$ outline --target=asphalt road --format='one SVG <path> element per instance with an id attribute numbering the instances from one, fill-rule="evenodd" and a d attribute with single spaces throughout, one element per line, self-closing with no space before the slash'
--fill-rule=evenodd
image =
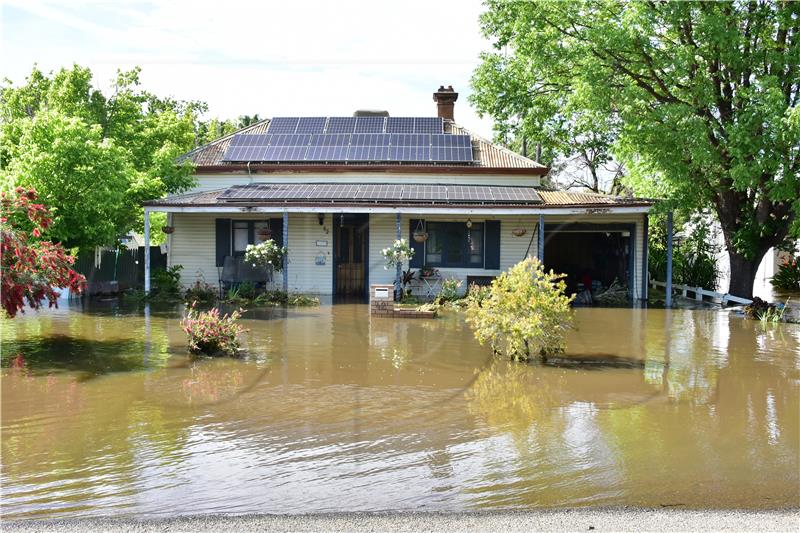
<path id="1" fill-rule="evenodd" d="M 800 532 L 800 509 L 774 511 L 643 509 L 581 509 L 518 512 L 416 513 L 359 513 L 292 515 L 248 515 L 238 516 L 210 515 L 156 519 L 95 518 L 62 520 L 2 521 L 2 532 L 27 531 L 64 531 L 187 532 L 196 533 L 208 531 L 280 531 L 303 532 L 330 531 L 379 532 L 444 531 L 450 533 L 465 531 L 489 531 L 493 532 L 536 531 L 743 531 Z"/>

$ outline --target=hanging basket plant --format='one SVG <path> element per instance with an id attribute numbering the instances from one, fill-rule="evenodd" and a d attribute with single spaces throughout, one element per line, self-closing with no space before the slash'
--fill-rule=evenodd
<path id="1" fill-rule="evenodd" d="M 422 220 L 419 220 L 416 228 L 414 231 L 412 236 L 415 241 L 420 243 L 425 242 L 428 238 L 428 234 L 423 225 Z"/>
<path id="2" fill-rule="evenodd" d="M 527 233 L 527 229 L 523 227 L 517 227 L 512 230 L 512 234 L 517 237 L 521 237 Z"/>
<path id="3" fill-rule="evenodd" d="M 174 226 L 163 226 L 162 228 L 162 232 L 166 234 L 171 234 L 173 233 L 175 229 Z"/>
<path id="4" fill-rule="evenodd" d="M 272 234 L 272 230 L 268 228 L 261 228 L 257 231 L 257 235 L 261 241 L 265 241 L 271 238 Z"/>

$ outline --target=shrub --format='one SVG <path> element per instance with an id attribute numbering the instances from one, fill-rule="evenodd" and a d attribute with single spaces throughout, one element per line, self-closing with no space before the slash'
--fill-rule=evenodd
<path id="1" fill-rule="evenodd" d="M 282 270 L 283 264 L 283 259 L 287 252 L 286 247 L 281 247 L 272 239 L 268 239 L 260 243 L 246 246 L 244 260 L 256 267 L 270 267 L 277 272 Z"/>
<path id="2" fill-rule="evenodd" d="M 194 302 L 189 307 L 186 315 L 181 322 L 182 328 L 188 337 L 188 347 L 190 352 L 194 354 L 219 355 L 234 355 L 240 350 L 239 336 L 244 330 L 237 322 L 241 315 L 240 310 L 221 316 L 219 309 L 215 307 L 208 311 L 198 312 Z"/>
<path id="3" fill-rule="evenodd" d="M 473 329 L 475 337 L 482 345 L 489 341 L 494 352 L 505 355 L 515 360 L 527 360 L 536 355 L 545 358 L 563 351 L 565 347 L 565 331 L 572 326 L 573 315 L 570 305 L 574 297 L 565 295 L 566 285 L 563 280 L 564 276 L 553 272 L 546 272 L 537 258 L 527 258 L 496 278 L 482 299 L 475 297 L 469 299 L 467 310 L 467 321 Z"/>
<path id="4" fill-rule="evenodd" d="M 438 296 L 438 300 L 445 302 L 453 301 L 459 298 L 459 290 L 462 285 L 462 281 L 454 278 L 450 278 L 443 280 L 440 291 Z"/>
<path id="5" fill-rule="evenodd" d="M 241 282 L 236 288 L 237 290 L 238 297 L 247 300 L 253 300 L 257 297 L 256 287 L 254 283 L 250 281 Z"/>
<path id="6" fill-rule="evenodd" d="M 258 296 L 254 302 L 257 305 L 280 306 L 314 306 L 320 303 L 318 298 L 299 294 L 291 294 L 278 290 L 266 291 Z"/>
<path id="7" fill-rule="evenodd" d="M 153 277 L 158 298 L 174 298 L 176 299 L 180 297 L 181 286 L 180 282 L 181 276 L 180 272 L 183 268 L 182 265 L 175 265 L 166 269 L 158 269 L 153 273 Z"/>
<path id="8" fill-rule="evenodd" d="M 786 260 L 780 267 L 777 273 L 771 278 L 771 284 L 776 288 L 784 290 L 800 290 L 800 257 L 794 257 L 794 258 Z"/>
<path id="9" fill-rule="evenodd" d="M 42 233 L 47 231 L 53 220 L 48 209 L 42 204 L 37 203 L 38 196 L 35 191 L 17 187 L 14 192 L 0 192 L 0 302 L 5 313 L 12 319 L 19 312 L 23 312 L 26 304 L 38 310 L 45 299 L 51 307 L 57 305 L 58 292 L 55 288 L 64 288 L 77 293 L 81 292 L 86 284 L 85 278 L 72 269 L 75 257 L 69 256 L 62 246 L 42 239 Z"/>
<path id="10" fill-rule="evenodd" d="M 381 254 L 386 260 L 386 264 L 384 268 L 388 270 L 391 267 L 398 265 L 402 265 L 413 257 L 415 252 L 409 245 L 407 240 L 403 238 L 393 241 L 392 245 L 381 250 Z"/>
<path id="11" fill-rule="evenodd" d="M 710 225 L 700 218 L 683 225 L 683 230 L 690 229 L 689 234 L 680 244 L 676 243 L 673 249 L 673 283 L 712 289 L 716 287 L 720 275 L 716 255 L 719 251 L 719 247 L 715 245 L 710 234 Z M 651 221 L 648 248 L 648 269 L 653 278 L 662 281 L 666 281 L 667 245 L 666 224 L 663 216 L 653 216 Z"/>
<path id="12" fill-rule="evenodd" d="M 206 305 L 214 303 L 217 297 L 217 291 L 213 287 L 206 283 L 198 280 L 195 284 L 186 290 L 185 295 L 185 301 L 190 302 L 196 302 L 202 305 Z"/>

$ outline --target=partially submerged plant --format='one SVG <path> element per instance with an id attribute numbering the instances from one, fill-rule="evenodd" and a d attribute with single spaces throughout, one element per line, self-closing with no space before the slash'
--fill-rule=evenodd
<path id="1" fill-rule="evenodd" d="M 462 280 L 451 278 L 447 278 L 442 283 L 440 291 L 437 299 L 444 302 L 448 302 L 453 301 L 459 298 L 459 290 L 463 284 Z"/>
<path id="2" fill-rule="evenodd" d="M 486 293 L 481 292 L 479 297 L 468 298 L 467 321 L 473 329 L 475 337 L 482 345 L 488 342 L 495 353 L 503 354 L 514 360 L 525 361 L 538 355 L 544 359 L 564 351 L 566 330 L 572 327 L 573 313 L 570 305 L 574 297 L 565 295 L 566 285 L 563 280 L 563 275 L 545 271 L 543 266 L 536 258 L 528 258 L 517 264 L 494 280 Z"/>
<path id="3" fill-rule="evenodd" d="M 771 284 L 776 288 L 784 290 L 800 290 L 800 257 L 793 257 L 795 258 L 785 260 L 780 267 L 778 271 L 771 279 Z"/>
<path id="4" fill-rule="evenodd" d="M 237 322 L 241 315 L 241 311 L 235 311 L 230 314 L 220 315 L 219 309 L 215 307 L 208 311 L 197 311 L 196 304 L 192 303 L 188 308 L 186 315 L 181 322 L 181 326 L 188 337 L 188 347 L 190 352 L 194 354 L 217 355 L 236 355 L 240 349 L 239 337 L 245 330 Z"/>

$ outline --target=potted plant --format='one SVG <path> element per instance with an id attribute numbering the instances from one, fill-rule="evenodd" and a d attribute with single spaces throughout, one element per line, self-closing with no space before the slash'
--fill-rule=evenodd
<path id="1" fill-rule="evenodd" d="M 258 229 L 257 234 L 260 240 L 262 241 L 266 241 L 271 238 L 272 234 L 272 230 L 271 229 L 267 227 L 268 228 L 262 228 Z"/>
<path id="2" fill-rule="evenodd" d="M 438 277 L 439 273 L 438 269 L 431 267 L 423 267 L 420 271 L 420 277 L 427 278 Z"/>
<path id="3" fill-rule="evenodd" d="M 426 241 L 428 237 L 428 234 L 423 225 L 422 220 L 419 220 L 417 226 L 412 235 L 413 239 L 417 242 L 421 243 Z"/>
<path id="4" fill-rule="evenodd" d="M 410 248 L 409 243 L 403 238 L 397 240 L 390 246 L 381 250 L 381 254 L 386 260 L 386 264 L 384 268 L 388 270 L 390 267 L 394 267 L 410 260 L 414 254 L 414 250 Z"/>
<path id="5" fill-rule="evenodd" d="M 162 232 L 166 234 L 171 234 L 173 233 L 175 229 L 174 226 L 172 226 L 166 225 L 162 227 Z"/>

